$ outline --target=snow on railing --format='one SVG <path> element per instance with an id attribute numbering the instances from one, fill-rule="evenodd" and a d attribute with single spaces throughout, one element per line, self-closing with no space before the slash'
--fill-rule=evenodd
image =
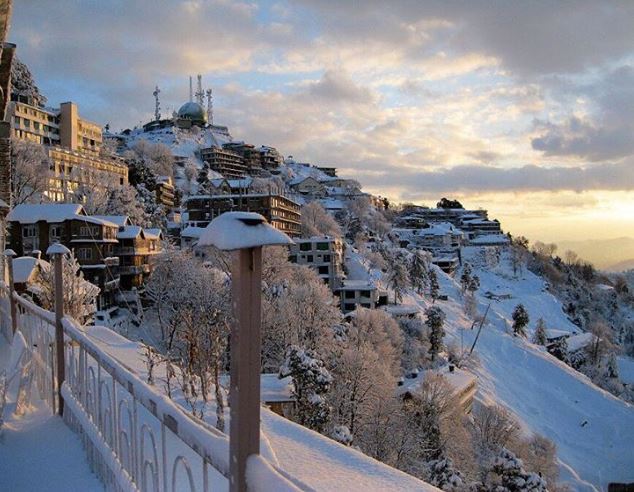
<path id="1" fill-rule="evenodd" d="M 7 286 L 0 280 L 0 334 L 4 336 L 7 341 L 11 340 L 13 335 L 12 333 L 11 318 L 9 298 L 9 290 Z"/>
<path id="2" fill-rule="evenodd" d="M 229 440 L 227 435 L 194 418 L 156 388 L 149 385 L 120 361 L 107 353 L 72 320 L 64 318 L 66 380 L 61 388 L 64 401 L 64 421 L 81 436 L 91 466 L 109 490 L 172 491 L 229 489 Z M 56 406 L 55 355 L 55 318 L 53 314 L 40 308 L 24 298 L 14 295 L 18 308 L 18 329 L 24 337 L 29 349 L 35 384 L 40 396 L 54 411 Z M 301 490 L 261 456 L 255 456 L 247 469 L 249 490 Z M 0 299 L 3 303 L 7 300 L 7 293 L 4 289 L 0 294 Z"/>

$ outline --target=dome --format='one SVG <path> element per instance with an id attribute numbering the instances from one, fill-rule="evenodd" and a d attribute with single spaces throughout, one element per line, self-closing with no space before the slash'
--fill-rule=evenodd
<path id="1" fill-rule="evenodd" d="M 177 114 L 179 119 L 184 119 L 192 121 L 192 123 L 205 123 L 207 118 L 205 111 L 201 105 L 195 102 L 190 101 L 182 105 Z"/>

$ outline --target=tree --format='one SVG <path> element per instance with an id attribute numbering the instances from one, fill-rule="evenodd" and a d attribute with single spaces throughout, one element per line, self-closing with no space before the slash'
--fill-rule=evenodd
<path id="1" fill-rule="evenodd" d="M 72 251 L 70 255 L 65 255 L 63 259 L 63 290 L 64 314 L 76 320 L 81 326 L 91 321 L 96 311 L 96 299 L 100 291 L 98 287 L 85 280 L 79 264 Z M 55 306 L 55 278 L 53 265 L 42 268 L 40 290 L 35 294 L 44 309 L 53 311 Z"/>
<path id="2" fill-rule="evenodd" d="M 302 206 L 301 215 L 302 236 L 305 237 L 324 235 L 336 238 L 340 238 L 342 234 L 341 229 L 334 219 L 323 207 L 319 202 L 314 201 Z"/>
<path id="3" fill-rule="evenodd" d="M 429 280 L 429 254 L 420 250 L 416 250 L 412 254 L 409 271 L 409 277 L 411 285 L 415 288 L 418 294 L 422 294 Z"/>
<path id="4" fill-rule="evenodd" d="M 443 349 L 443 338 L 445 334 L 443 326 L 446 316 L 442 309 L 436 306 L 428 308 L 425 312 L 427 318 L 425 323 L 429 330 L 429 337 L 431 360 L 435 361 L 437 354 Z"/>
<path id="5" fill-rule="evenodd" d="M 279 377 L 282 378 L 290 376 L 293 381 L 293 388 L 292 393 L 297 405 L 295 415 L 298 423 L 322 433 L 330 419 L 331 409 L 325 397 L 329 390 L 332 382 L 332 377 L 316 353 L 310 350 L 304 350 L 292 344 L 287 350 L 285 360 L 279 371 Z"/>
<path id="6" fill-rule="evenodd" d="M 443 197 L 437 204 L 437 208 L 452 209 L 462 209 L 464 208 L 462 204 L 457 200 L 451 200 Z"/>
<path id="7" fill-rule="evenodd" d="M 39 203 L 46 199 L 45 194 L 49 184 L 50 170 L 51 161 L 46 150 L 43 146 L 30 141 L 25 141 L 12 139 L 11 144 L 12 183 L 12 192 L 13 204 L 17 205 L 25 203 Z"/>
<path id="8" fill-rule="evenodd" d="M 473 275 L 466 289 L 472 293 L 475 293 L 480 287 L 480 281 L 479 276 L 475 275 Z"/>
<path id="9" fill-rule="evenodd" d="M 460 278 L 461 289 L 463 294 L 465 293 L 472 281 L 471 275 L 472 271 L 471 267 L 469 263 L 465 263 L 463 269 L 462 274 Z"/>
<path id="10" fill-rule="evenodd" d="M 145 227 L 150 224 L 150 219 L 140 201 L 138 192 L 134 187 L 127 185 L 122 185 L 103 187 L 96 187 L 85 185 L 81 185 L 76 192 L 78 197 L 83 204 L 85 210 L 88 215 L 119 215 L 128 216 L 133 224 Z"/>
<path id="11" fill-rule="evenodd" d="M 569 357 L 568 346 L 567 341 L 565 337 L 561 337 L 548 347 L 548 352 L 555 357 L 563 362 L 567 364 L 569 363 Z"/>
<path id="12" fill-rule="evenodd" d="M 612 330 L 604 321 L 595 321 L 590 324 L 589 331 L 593 334 L 592 341 L 588 346 L 586 350 L 590 358 L 590 362 L 594 365 L 597 365 L 601 360 L 613 347 L 612 338 Z"/>
<path id="13" fill-rule="evenodd" d="M 545 323 L 543 318 L 539 318 L 537 322 L 535 333 L 533 339 L 533 343 L 540 345 L 545 346 L 547 342 L 547 336 Z"/>
<path id="14" fill-rule="evenodd" d="M 529 322 L 529 316 L 523 304 L 518 304 L 515 308 L 512 314 L 513 324 L 512 326 L 513 330 L 514 336 L 519 336 L 526 337 L 526 333 L 525 329 Z"/>
<path id="15" fill-rule="evenodd" d="M 435 270 L 432 266 L 429 271 L 429 293 L 433 303 L 438 299 L 440 287 L 438 281 L 437 275 Z"/>
<path id="16" fill-rule="evenodd" d="M 546 483 L 538 474 L 526 472 L 523 468 L 523 462 L 510 451 L 506 448 L 502 448 L 499 454 L 495 459 L 492 466 L 491 471 L 499 476 L 500 482 L 502 489 L 498 486 L 492 490 L 514 492 L 547 492 L 547 487 Z"/>
<path id="17" fill-rule="evenodd" d="M 202 194 L 210 192 L 211 183 L 209 178 L 209 174 L 210 168 L 208 162 L 204 162 L 203 167 L 199 170 L 198 175 L 196 180 L 198 184 L 198 193 Z"/>
<path id="18" fill-rule="evenodd" d="M 429 471 L 427 475 L 428 482 L 444 491 L 451 492 L 457 492 L 463 489 L 464 482 L 464 478 L 460 472 L 454 469 L 453 461 L 448 458 L 442 458 L 428 462 Z"/>
<path id="19" fill-rule="evenodd" d="M 393 256 L 390 260 L 388 279 L 388 284 L 394 291 L 394 303 L 397 304 L 402 300 L 402 295 L 407 286 L 409 275 L 400 257 Z"/>

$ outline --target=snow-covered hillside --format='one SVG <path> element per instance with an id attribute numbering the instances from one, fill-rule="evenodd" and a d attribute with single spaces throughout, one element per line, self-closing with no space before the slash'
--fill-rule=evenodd
<path id="1" fill-rule="evenodd" d="M 482 260 L 482 248 L 465 248 L 464 259 L 471 262 L 482 283 L 477 295 L 480 314 L 491 304 L 487 319 L 474 351 L 479 361 L 471 368 L 478 377 L 478 400 L 487 404 L 494 402 L 505 406 L 515 414 L 527 432 L 537 432 L 556 442 L 562 481 L 568 483 L 573 490 L 606 489 L 609 482 L 630 482 L 634 480 L 634 454 L 631 449 L 634 438 L 634 406 L 628 404 L 596 386 L 586 377 L 547 353 L 544 348 L 529 342 L 538 318 L 543 317 L 550 328 L 571 332 L 580 330 L 566 318 L 559 301 L 546 290 L 543 279 L 523 269 L 515 279 L 509 258 L 503 254 L 499 265 L 492 268 L 486 266 Z M 476 330 L 471 330 L 472 321 L 465 317 L 461 299 L 460 286 L 456 280 L 437 269 L 442 293 L 448 295 L 448 301 L 436 301 L 447 314 L 447 336 L 445 342 L 463 346 L 468 352 L 476 335 Z M 512 336 L 510 331 L 512 310 L 520 302 L 525 306 L 530 316 L 528 340 Z M 419 305 L 423 309 L 429 306 L 430 301 L 411 293 L 402 302 Z M 484 297 L 487 292 L 509 298 L 497 301 Z"/>

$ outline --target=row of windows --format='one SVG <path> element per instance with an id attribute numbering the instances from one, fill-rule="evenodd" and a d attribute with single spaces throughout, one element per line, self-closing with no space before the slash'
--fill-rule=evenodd
<path id="1" fill-rule="evenodd" d="M 326 242 L 318 242 L 313 248 L 313 243 L 307 242 L 302 242 L 304 243 L 300 243 L 300 251 L 309 251 L 313 249 L 315 249 L 321 251 L 328 251 L 330 247 L 330 243 Z"/>

